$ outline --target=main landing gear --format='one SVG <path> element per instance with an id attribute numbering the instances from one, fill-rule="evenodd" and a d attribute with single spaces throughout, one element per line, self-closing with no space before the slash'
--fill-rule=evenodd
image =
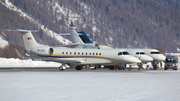
<path id="1" fill-rule="evenodd" d="M 142 70 L 143 68 L 142 63 L 139 63 L 137 64 L 139 68 L 138 69 L 138 70 Z"/>
<path id="2" fill-rule="evenodd" d="M 59 68 L 59 70 L 65 70 L 66 68 L 65 64 L 62 64 Z"/>
<path id="3" fill-rule="evenodd" d="M 84 67 L 80 65 L 76 67 L 76 70 L 80 70 Z"/>

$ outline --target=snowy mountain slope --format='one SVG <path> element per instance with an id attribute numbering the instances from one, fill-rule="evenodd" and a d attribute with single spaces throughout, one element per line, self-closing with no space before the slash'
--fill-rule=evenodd
<path id="1" fill-rule="evenodd" d="M 4 40 L 1 35 L 0 38 L 0 48 L 4 48 L 4 47 L 8 46 L 8 41 Z"/>
<path id="2" fill-rule="evenodd" d="M 17 44 L 22 45 L 18 37 L 15 36 L 17 40 L 13 41 L 12 37 L 6 32 L 7 36 L 2 35 L 2 30 L 11 28 L 16 29 L 35 29 L 40 31 L 34 36 L 40 43 L 47 44 L 66 44 L 70 42 L 70 41 L 64 38 L 70 38 L 68 37 L 63 38 L 57 34 L 69 32 L 69 24 L 72 19 L 74 21 L 78 32 L 83 30 L 90 35 L 90 39 L 95 42 L 99 43 L 101 45 L 108 45 L 115 48 L 147 48 L 160 47 L 171 52 L 175 52 L 180 48 L 180 44 L 179 23 L 180 13 L 178 7 L 180 4 L 177 0 L 171 3 L 164 0 L 157 1 L 155 0 L 144 1 L 140 0 L 131 1 L 125 0 L 93 0 L 89 1 L 85 0 L 48 0 L 44 1 L 40 0 L 30 0 L 32 1 L 24 0 L 1 0 L 0 5 L 2 5 L 0 12 L 0 17 L 5 20 L 0 20 L 3 24 L 0 27 L 1 36 L 5 39 L 11 44 Z M 4 13 L 6 12 L 11 12 L 11 14 Z M 177 5 L 177 7 L 173 7 L 173 5 Z M 18 19 L 22 19 L 21 21 Z"/>
<path id="3" fill-rule="evenodd" d="M 19 15 L 28 20 L 29 20 L 39 27 L 41 29 L 49 36 L 57 40 L 61 43 L 63 44 L 67 44 L 71 42 L 70 41 L 66 39 L 65 39 L 56 33 L 51 30 L 47 28 L 44 28 L 44 25 L 40 24 L 38 20 L 35 20 L 30 16 L 26 13 L 24 12 L 20 9 L 14 5 L 8 0 L 5 0 L 5 2 L 4 4 L 1 0 L 0 3 L 1 3 L 6 7 L 11 10 L 15 11 L 15 12 L 19 13 Z"/>

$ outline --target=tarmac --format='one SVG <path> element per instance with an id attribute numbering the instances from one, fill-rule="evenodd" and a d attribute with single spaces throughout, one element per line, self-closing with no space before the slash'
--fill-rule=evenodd
<path id="1" fill-rule="evenodd" d="M 121 70 L 117 70 L 119 69 L 115 70 L 109 70 L 109 68 L 98 68 L 94 70 L 89 69 L 85 68 L 84 68 L 80 70 L 76 70 L 75 68 L 67 68 L 64 70 L 59 70 L 59 68 L 57 67 L 8 67 L 4 68 L 0 68 L 0 72 L 24 72 L 22 71 L 29 72 L 27 71 L 32 72 L 137 72 L 152 71 L 164 71 L 164 69 L 154 70 L 148 70 L 144 69 L 140 70 L 136 69 L 128 70 L 129 69 Z"/>

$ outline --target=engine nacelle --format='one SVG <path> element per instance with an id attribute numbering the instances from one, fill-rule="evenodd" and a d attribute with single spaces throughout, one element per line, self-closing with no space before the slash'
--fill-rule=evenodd
<path id="1" fill-rule="evenodd" d="M 44 47 L 39 47 L 31 49 L 30 51 L 31 55 L 40 56 L 48 56 L 52 55 L 54 51 L 53 48 L 46 46 L 42 46 Z"/>

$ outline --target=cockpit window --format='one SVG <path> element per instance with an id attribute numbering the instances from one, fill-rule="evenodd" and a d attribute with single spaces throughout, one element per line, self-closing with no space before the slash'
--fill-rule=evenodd
<path id="1" fill-rule="evenodd" d="M 129 53 L 125 51 L 126 52 L 119 52 L 118 55 L 131 55 Z"/>
<path id="2" fill-rule="evenodd" d="M 140 52 L 141 55 L 146 54 L 144 52 Z"/>
<path id="3" fill-rule="evenodd" d="M 159 52 L 150 52 L 150 54 L 162 54 Z"/>
<path id="4" fill-rule="evenodd" d="M 119 52 L 118 55 L 122 55 L 122 52 Z"/>
<path id="5" fill-rule="evenodd" d="M 131 55 L 127 52 L 123 52 L 123 55 Z"/>

